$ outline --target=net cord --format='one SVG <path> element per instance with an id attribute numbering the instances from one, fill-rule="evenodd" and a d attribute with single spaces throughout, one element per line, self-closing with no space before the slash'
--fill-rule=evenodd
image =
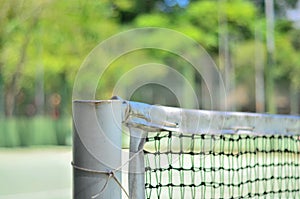
<path id="1" fill-rule="evenodd" d="M 261 135 L 300 135 L 300 116 L 253 113 L 229 112 L 198 110 L 186 109 L 146 104 L 137 102 L 123 101 L 124 109 L 124 117 L 123 123 L 129 126 L 143 129 L 148 132 L 171 131 L 180 133 L 197 134 L 238 134 Z"/>

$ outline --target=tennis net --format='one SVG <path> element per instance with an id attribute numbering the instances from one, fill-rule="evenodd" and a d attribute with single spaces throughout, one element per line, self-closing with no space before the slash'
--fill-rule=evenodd
<path id="1" fill-rule="evenodd" d="M 145 155 L 145 184 L 146 198 L 250 198 L 267 196 L 274 198 L 295 198 L 299 195 L 300 183 L 299 185 L 300 177 L 299 167 L 300 161 L 300 141 L 297 136 L 283 136 L 279 135 L 265 136 L 237 135 L 192 135 L 173 132 L 161 132 L 148 135 L 145 147 L 149 149 L 144 151 Z"/>
<path id="2" fill-rule="evenodd" d="M 294 116 L 242 113 L 236 113 L 209 111 L 191 110 L 158 106 L 154 106 L 133 102 L 128 102 L 129 111 L 125 121 L 131 132 L 131 160 L 130 164 L 129 189 L 131 198 L 238 198 L 297 198 L 300 194 L 300 117 Z M 141 188 L 141 184 L 146 185 Z"/>

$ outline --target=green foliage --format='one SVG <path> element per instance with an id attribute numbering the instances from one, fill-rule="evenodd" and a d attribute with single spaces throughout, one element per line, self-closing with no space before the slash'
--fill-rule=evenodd
<path id="1" fill-rule="evenodd" d="M 264 7 L 264 1 L 234 0 L 220 1 L 204 0 L 192 1 L 185 7 L 180 7 L 178 3 L 173 5 L 168 5 L 162 0 L 145 1 L 135 0 L 105 0 L 101 1 L 83 0 L 66 1 L 2 0 L 0 4 L 0 99 L 0 112 L 9 107 L 2 105 L 11 90 L 14 97 L 13 108 L 13 118 L 6 120 L 1 125 L 0 146 L 28 146 L 34 144 L 64 144 L 67 130 L 57 134 L 57 129 L 69 129 L 64 123 L 65 117 L 70 117 L 72 88 L 78 70 L 84 59 L 98 43 L 119 32 L 130 28 L 153 27 L 171 28 L 189 36 L 202 45 L 214 59 L 222 73 L 224 69 L 220 63 L 223 55 L 219 53 L 223 46 L 221 37 L 227 34 L 231 61 L 235 69 L 234 78 L 236 85 L 243 84 L 254 95 L 255 51 L 257 47 L 255 31 L 260 30 L 259 44 L 265 57 L 266 30 Z M 275 1 L 276 10 L 275 43 L 275 55 L 274 78 L 300 91 L 300 39 L 300 31 L 294 28 L 292 23 L 283 16 L 284 11 L 280 1 Z M 172 66 L 181 73 L 190 66 L 179 58 L 166 52 L 150 50 L 141 50 L 123 56 L 112 63 L 99 83 L 97 98 L 111 98 L 113 87 L 124 74 L 139 65 L 152 62 L 164 64 Z M 50 122 L 43 115 L 35 119 L 23 118 L 37 112 L 30 113 L 28 107 L 36 104 L 38 85 L 42 85 L 45 102 L 43 109 L 45 115 L 51 115 L 55 109 L 51 101 L 51 96 L 56 93 L 61 97 L 61 101 L 57 108 L 60 115 L 58 122 Z M 162 42 L 166 42 L 172 47 L 172 38 L 156 38 Z M 284 2 L 287 7 L 294 7 L 296 0 L 289 0 Z M 45 140 L 43 140 L 44 135 L 36 132 L 40 128 L 45 130 Z M 158 70 L 156 75 L 163 78 L 164 72 Z M 22 132 L 28 125 L 29 132 Z M 129 85 L 132 80 L 126 80 Z M 1 112 L 0 117 L 5 114 Z M 266 64 L 266 59 L 262 62 Z"/>
<path id="2" fill-rule="evenodd" d="M 153 14 L 147 14 L 141 15 L 137 18 L 136 19 L 135 24 L 139 27 L 148 27 L 146 26 L 155 27 L 161 27 L 166 28 L 166 25 L 170 24 L 170 19 L 167 15 L 160 13 L 155 13 Z"/>
<path id="3" fill-rule="evenodd" d="M 10 90 L 16 99 L 18 93 L 22 92 L 26 103 L 35 103 L 35 91 L 37 84 L 39 84 L 37 77 L 43 81 L 45 96 L 58 92 L 63 95 L 59 88 L 66 83 L 71 89 L 78 68 L 86 56 L 98 42 L 111 35 L 119 31 L 119 27 L 115 20 L 111 18 L 113 14 L 110 1 L 104 1 L 100 2 L 94 1 L 85 1 L 77 0 L 77 3 L 69 1 L 43 1 L 39 2 L 33 1 L 7 1 L 0 2 L 3 4 L 2 14 L 5 20 L 0 20 L 1 26 L 0 37 L 2 42 L 0 46 L 1 55 L 0 61 L 4 66 L 2 72 L 3 80 L 6 90 L 6 96 Z M 64 83 L 59 78 L 60 74 L 65 74 Z M 65 100 L 71 101 L 70 92 Z M 17 106 L 17 102 L 13 102 L 13 106 Z M 19 114 L 15 109 L 13 114 Z M 43 68 L 42 74 L 38 69 Z M 5 109 L 9 109 L 8 104 Z M 22 115 L 27 114 L 23 112 Z"/>
<path id="4" fill-rule="evenodd" d="M 287 82 L 291 83 L 295 88 L 300 89 L 300 82 L 299 78 L 300 70 L 300 64 L 299 51 L 294 51 L 291 47 L 290 43 L 284 43 L 284 38 L 280 43 L 281 50 L 282 49 L 283 49 L 282 53 L 278 53 L 277 56 L 277 68 L 276 73 L 278 77 L 285 78 Z M 286 68 L 282 68 L 283 64 Z"/>

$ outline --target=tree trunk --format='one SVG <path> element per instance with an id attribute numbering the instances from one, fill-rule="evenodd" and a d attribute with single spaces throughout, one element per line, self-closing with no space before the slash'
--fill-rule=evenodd
<path id="1" fill-rule="evenodd" d="M 23 70 L 26 57 L 26 52 L 29 41 L 30 40 L 28 34 L 27 35 L 24 40 L 24 42 L 21 48 L 20 53 L 20 57 L 18 63 L 17 63 L 15 72 L 12 77 L 12 79 L 8 86 L 7 85 L 6 94 L 6 107 L 5 105 L 6 111 L 6 116 L 9 117 L 13 116 L 13 114 L 15 106 L 15 98 L 19 91 L 19 82 L 21 75 L 22 70 Z"/>
<path id="2" fill-rule="evenodd" d="M 263 44 L 262 42 L 263 38 L 261 27 L 257 25 L 255 29 L 255 98 L 256 108 L 256 112 L 262 113 L 265 112 L 265 89 L 264 70 L 265 56 L 264 58 Z"/>
<path id="3" fill-rule="evenodd" d="M 6 88 L 5 107 L 5 112 L 7 117 L 9 117 L 13 116 L 15 105 L 15 99 L 17 94 L 19 93 L 20 87 L 19 83 L 21 78 L 23 69 L 25 64 L 27 47 L 28 47 L 30 40 L 31 34 L 30 34 L 33 29 L 36 25 L 38 20 L 38 16 L 34 16 L 32 23 L 28 28 L 22 45 L 20 51 L 19 61 L 17 62 L 15 71 L 10 82 Z"/>
<path id="4" fill-rule="evenodd" d="M 275 64 L 274 55 L 275 48 L 274 37 L 274 1 L 272 0 L 265 0 L 265 5 L 266 19 L 267 27 L 266 25 L 267 39 L 267 65 L 265 69 L 266 87 L 266 99 L 267 111 L 270 113 L 276 113 L 276 108 L 274 96 L 274 83 L 273 72 L 273 68 Z"/>
<path id="5" fill-rule="evenodd" d="M 299 95 L 300 97 L 300 93 L 297 89 L 296 87 L 291 84 L 290 89 L 290 113 L 294 115 L 296 115 L 300 113 L 299 110 L 300 106 L 299 108 L 300 103 L 299 105 L 300 100 Z"/>
<path id="6" fill-rule="evenodd" d="M 3 64 L 4 63 L 0 62 L 0 119 L 4 117 L 4 84 L 2 70 Z"/>

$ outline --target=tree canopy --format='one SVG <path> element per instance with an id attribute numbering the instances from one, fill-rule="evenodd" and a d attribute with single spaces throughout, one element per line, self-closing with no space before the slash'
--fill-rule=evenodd
<path id="1" fill-rule="evenodd" d="M 237 89 L 241 86 L 245 90 L 249 99 L 237 109 L 242 110 L 242 105 L 248 110 L 255 111 L 255 89 L 254 85 L 255 77 L 255 53 L 258 46 L 262 49 L 263 57 L 266 57 L 266 20 L 264 12 L 264 1 L 232 0 L 190 0 L 157 0 L 153 1 L 125 0 L 107 0 L 99 1 L 87 0 L 61 1 L 55 0 L 51 1 L 47 0 L 40 1 L 32 0 L 1 0 L 0 5 L 0 98 L 0 111 L 2 115 L 11 116 L 34 115 L 39 113 L 50 114 L 53 108 L 52 100 L 55 93 L 61 97 L 60 113 L 69 115 L 71 107 L 71 98 L 73 82 L 80 65 L 91 50 L 100 42 L 119 32 L 133 28 L 150 27 L 160 27 L 173 29 L 183 33 L 194 39 L 200 44 L 212 55 L 220 70 L 224 71 L 222 48 L 229 47 L 231 64 L 234 69 L 233 78 Z M 299 93 L 300 88 L 300 47 L 299 40 L 300 30 L 294 28 L 292 22 L 284 17 L 285 9 L 295 5 L 296 0 L 291 0 L 282 5 L 275 0 L 276 15 L 275 26 L 275 54 L 274 79 L 279 84 L 276 92 L 281 92 L 280 86 L 284 85 Z M 110 98 L 112 87 L 122 74 L 139 63 L 134 57 L 150 55 L 159 57 L 165 63 L 179 59 L 170 54 L 148 50 L 134 53 L 116 61 L 106 73 L 110 74 L 99 85 L 100 92 L 96 96 L 100 98 Z M 182 72 L 188 63 L 182 62 L 182 66 L 178 66 L 177 70 Z M 223 44 L 222 35 L 227 35 L 228 47 Z M 262 64 L 266 66 L 266 58 Z M 288 98 L 288 94 L 283 94 Z"/>

